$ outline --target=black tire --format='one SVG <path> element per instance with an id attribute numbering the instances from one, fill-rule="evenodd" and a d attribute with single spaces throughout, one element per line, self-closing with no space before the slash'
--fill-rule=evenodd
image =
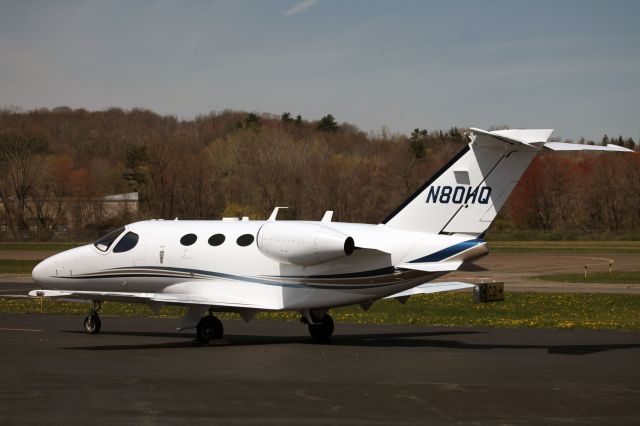
<path id="1" fill-rule="evenodd" d="M 223 326 L 221 322 L 217 317 L 213 316 L 204 316 L 199 322 L 197 328 L 197 340 L 203 343 L 207 343 L 212 340 L 219 339 L 223 338 L 224 331 Z"/>
<path id="2" fill-rule="evenodd" d="M 309 332 L 312 338 L 316 341 L 324 342 L 329 340 L 333 334 L 334 328 L 334 324 L 333 320 L 331 316 L 326 313 L 320 320 L 319 322 L 312 324 L 308 325 Z"/>
<path id="3" fill-rule="evenodd" d="M 84 321 L 84 328 L 86 333 L 91 334 L 96 334 L 100 332 L 101 326 L 101 320 L 97 314 L 93 314 L 87 316 Z"/>

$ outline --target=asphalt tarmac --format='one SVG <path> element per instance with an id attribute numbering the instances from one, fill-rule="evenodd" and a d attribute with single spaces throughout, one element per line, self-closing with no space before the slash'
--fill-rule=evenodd
<path id="1" fill-rule="evenodd" d="M 240 321 L 225 321 L 226 338 L 206 347 L 193 343 L 193 334 L 173 332 L 176 319 L 154 319 L 103 317 L 103 333 L 89 336 L 81 332 L 81 317 L 36 314 L 12 315 L 0 315 L 0 425 L 57 423 L 74 424 L 290 424 L 294 425 L 413 424 L 640 424 L 640 333 L 604 331 L 458 328 L 337 324 L 334 339 L 328 344 L 312 343 L 303 325 L 295 322 L 257 321 L 246 324 Z"/>

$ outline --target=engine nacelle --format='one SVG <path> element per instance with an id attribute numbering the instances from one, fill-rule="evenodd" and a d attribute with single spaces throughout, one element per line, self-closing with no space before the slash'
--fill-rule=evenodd
<path id="1" fill-rule="evenodd" d="M 306 266 L 314 265 L 337 259 L 344 256 L 350 256 L 353 252 L 355 247 L 353 239 L 341 232 L 323 225 L 312 223 L 304 223 L 284 221 L 267 222 L 261 227 L 257 235 L 257 247 L 262 254 L 278 262 Z"/>

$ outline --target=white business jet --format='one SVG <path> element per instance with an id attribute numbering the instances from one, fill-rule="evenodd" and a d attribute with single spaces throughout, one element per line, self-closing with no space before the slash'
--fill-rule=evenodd
<path id="1" fill-rule="evenodd" d="M 223 325 L 213 314 L 217 312 L 235 312 L 248 322 L 260 311 L 298 311 L 315 340 L 328 340 L 334 331 L 333 320 L 327 312 L 334 307 L 359 304 L 365 309 L 378 299 L 395 298 L 403 302 L 411 296 L 474 287 L 466 282 L 430 282 L 487 254 L 488 248 L 482 237 L 536 154 L 542 149 L 569 150 L 633 151 L 615 145 L 595 146 L 547 142 L 552 130 L 513 130 L 487 131 L 471 128 L 470 143 L 379 225 L 332 222 L 332 212 L 328 211 L 320 221 L 277 221 L 278 206 L 266 221 L 227 219 L 213 221 L 151 220 L 133 223 L 113 231 L 91 244 L 66 251 L 42 261 L 33 270 L 33 278 L 42 289 L 31 291 L 30 296 L 93 301 L 93 308 L 84 321 L 85 330 L 91 334 L 100 332 L 101 323 L 98 313 L 103 301 L 138 302 L 158 311 L 164 305 L 188 306 L 188 312 L 180 321 L 178 329 L 196 328 L 198 341 L 206 342 L 223 337 Z"/>

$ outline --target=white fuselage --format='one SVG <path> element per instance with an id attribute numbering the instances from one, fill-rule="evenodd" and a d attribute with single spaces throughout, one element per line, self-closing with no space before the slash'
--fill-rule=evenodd
<path id="1" fill-rule="evenodd" d="M 352 238 L 356 247 L 352 254 L 318 264 L 305 266 L 276 261 L 264 254 L 258 247 L 257 239 L 262 226 L 275 222 L 255 221 L 182 221 L 151 220 L 129 224 L 108 249 L 103 251 L 93 244 L 72 249 L 45 260 L 34 269 L 33 278 L 44 288 L 54 290 L 144 293 L 193 294 L 211 298 L 214 308 L 216 300 L 233 302 L 219 304 L 219 311 L 228 306 L 265 310 L 304 310 L 363 303 L 384 297 L 429 281 L 446 273 L 395 268 L 400 264 L 439 252 L 473 238 L 465 235 L 454 236 L 429 234 L 375 225 L 328 222 L 300 222 L 276 221 L 304 227 L 325 226 Z M 115 252 L 114 248 L 127 232 L 135 233 L 139 238 L 134 247 L 123 252 Z M 465 251 L 464 261 L 488 253 L 484 241 Z M 181 238 L 192 233 L 197 239 L 190 245 L 181 244 Z M 224 235 L 224 242 L 215 241 L 211 245 L 208 239 L 217 234 Z M 442 259 L 453 253 L 443 253 Z"/>

